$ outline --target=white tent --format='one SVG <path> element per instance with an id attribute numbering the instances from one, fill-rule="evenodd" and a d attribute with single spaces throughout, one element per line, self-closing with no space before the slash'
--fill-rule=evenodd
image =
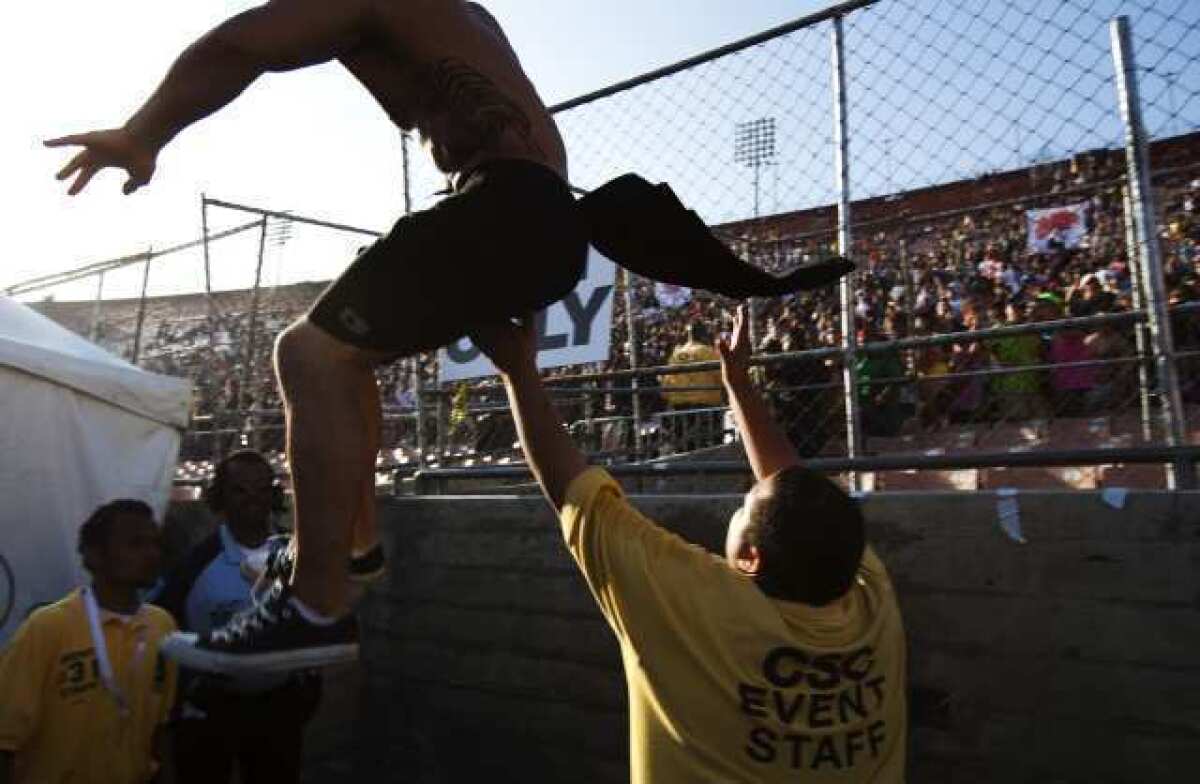
<path id="1" fill-rule="evenodd" d="M 160 522 L 166 508 L 183 429 L 187 424 L 191 385 L 184 380 L 143 372 L 12 299 L 0 297 L 0 645 L 35 606 L 58 598 L 86 578 L 75 550 L 78 527 L 98 505 L 118 497 L 138 498 L 152 505 Z"/>

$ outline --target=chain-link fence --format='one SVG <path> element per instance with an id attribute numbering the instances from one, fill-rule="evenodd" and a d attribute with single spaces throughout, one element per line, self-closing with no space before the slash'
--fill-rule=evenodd
<path id="1" fill-rule="evenodd" d="M 759 378 L 802 454 L 817 456 L 960 452 L 1195 442 L 1200 428 L 1200 328 L 1195 310 L 1176 307 L 1197 300 L 1200 175 L 1200 5 L 1186 0 L 1096 0 L 1092 2 L 855 0 L 553 108 L 571 156 L 571 183 L 587 191 L 628 170 L 670 185 L 735 252 L 760 267 L 781 272 L 835 251 L 851 256 L 859 270 L 839 289 L 754 302 L 753 337 L 765 361 Z M 371 231 L 259 209 L 206 201 L 204 243 L 108 266 L 102 277 L 31 290 L 45 312 L 149 368 L 193 377 L 197 386 L 196 425 L 185 450 L 188 477 L 204 473 L 212 457 L 242 442 L 277 451 L 283 438 L 269 359 L 274 336 L 318 295 L 331 258 L 346 264 Z M 581 445 L 599 457 L 619 461 L 721 451 L 734 436 L 710 367 L 680 374 L 672 359 L 689 323 L 706 327 L 710 337 L 729 328 L 728 301 L 622 274 L 616 290 L 611 359 L 554 379 L 555 396 Z M 503 395 L 493 381 L 438 387 L 434 356 L 380 370 L 386 420 L 381 466 L 497 462 L 519 459 Z M 431 205 L 445 179 L 405 141 L 406 207 Z M 146 291 L 114 302 L 104 291 Z"/>

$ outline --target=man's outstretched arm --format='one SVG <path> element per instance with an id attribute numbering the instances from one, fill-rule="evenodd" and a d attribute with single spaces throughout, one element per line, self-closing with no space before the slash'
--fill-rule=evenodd
<path id="1" fill-rule="evenodd" d="M 586 458 L 570 439 L 542 384 L 536 364 L 535 343 L 531 318 L 519 326 L 504 324 L 491 326 L 472 333 L 473 341 L 489 356 L 500 371 L 505 384 L 519 439 L 531 470 L 554 509 L 561 512 L 567 490 L 573 480 L 587 469 Z"/>
<path id="2" fill-rule="evenodd" d="M 57 174 L 60 180 L 79 172 L 69 191 L 72 196 L 82 190 L 98 170 L 111 166 L 125 168 L 130 176 L 124 190 L 128 194 L 150 181 L 158 152 L 183 129 L 227 105 L 265 72 L 289 70 L 328 61 L 359 44 L 367 26 L 366 0 L 272 0 L 266 4 L 231 17 L 186 48 L 146 103 L 120 128 L 71 135 L 47 141 L 48 146 L 81 146 L 85 148 Z"/>
<path id="3" fill-rule="evenodd" d="M 162 83 L 142 108 L 127 122 L 126 127 L 143 142 L 161 148 L 182 129 L 225 106 L 265 72 L 290 70 L 328 61 L 357 45 L 361 38 L 366 11 L 361 0 L 275 0 L 231 17 L 188 47 L 174 63 Z"/>
<path id="4" fill-rule="evenodd" d="M 721 340 L 716 343 L 722 365 L 722 377 L 728 393 L 732 410 L 743 440 L 745 450 L 756 480 L 762 480 L 785 468 L 800 464 L 800 458 L 781 427 L 774 421 L 763 397 L 754 389 L 749 372 L 750 345 L 746 307 L 740 305 L 735 318 L 734 334 L 731 341 Z"/>

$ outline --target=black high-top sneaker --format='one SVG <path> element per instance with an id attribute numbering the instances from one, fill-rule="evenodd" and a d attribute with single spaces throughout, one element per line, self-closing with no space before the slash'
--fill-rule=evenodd
<path id="1" fill-rule="evenodd" d="M 253 605 L 263 601 L 271 589 L 277 582 L 290 583 L 295 564 L 295 551 L 292 545 L 292 538 L 290 534 L 279 534 L 267 538 L 268 551 L 265 561 L 265 567 L 251 589 L 251 598 Z"/>
<path id="2" fill-rule="evenodd" d="M 340 664 L 357 659 L 359 646 L 356 618 L 351 612 L 329 625 L 310 623 L 290 601 L 290 590 L 278 580 L 256 605 L 236 615 L 224 626 L 204 635 L 176 632 L 165 638 L 159 647 L 163 655 L 193 669 L 229 675 L 282 672 Z"/>

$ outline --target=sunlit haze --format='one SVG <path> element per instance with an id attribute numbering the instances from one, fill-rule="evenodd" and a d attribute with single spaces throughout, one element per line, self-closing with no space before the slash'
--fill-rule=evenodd
<path id="1" fill-rule="evenodd" d="M 121 196 L 122 172 L 101 173 L 81 196 L 70 198 L 52 175 L 71 157 L 68 151 L 44 149 L 43 138 L 118 125 L 150 93 L 181 48 L 229 14 L 254 4 L 241 2 L 170 3 L 129 0 L 121 3 L 22 3 L 9 8 L 0 62 L 6 75 L 6 119 L 0 126 L 0 161 L 5 178 L 6 250 L 0 270 L 0 287 L 43 274 L 193 239 L 200 235 L 200 194 L 376 229 L 386 229 L 401 210 L 399 134 L 366 94 L 336 64 L 263 78 L 221 113 L 184 132 L 161 155 L 155 181 L 131 197 Z M 557 102 L 790 20 L 820 7 L 816 2 L 773 0 L 611 0 L 605 3 L 497 0 L 486 4 L 505 27 L 526 68 L 548 104 Z M 297 248 L 303 243 L 272 244 L 271 264 L 289 266 L 289 279 L 322 279 L 345 264 L 360 239 L 345 237 L 324 252 L 339 258 L 314 258 Z M 179 259 L 155 266 L 152 291 L 199 284 L 195 255 L 180 254 Z M 222 275 L 242 277 L 254 264 L 253 232 L 223 247 Z M 106 282 L 106 294 L 130 296 L 141 269 Z M 211 216 L 213 230 L 244 222 L 254 217 L 217 209 Z M 88 297 L 94 282 L 54 292 L 60 298 Z"/>

